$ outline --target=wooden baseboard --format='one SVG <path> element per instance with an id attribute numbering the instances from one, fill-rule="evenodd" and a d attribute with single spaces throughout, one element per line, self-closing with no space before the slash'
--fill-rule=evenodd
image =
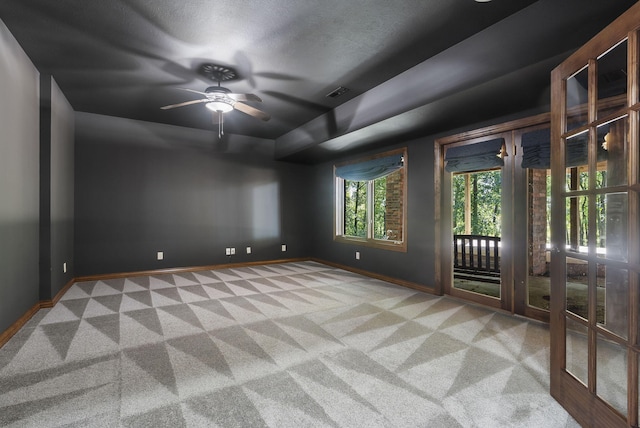
<path id="1" fill-rule="evenodd" d="M 6 344 L 9 340 L 12 337 L 36 314 L 41 307 L 40 302 L 34 305 L 6 330 L 0 334 L 0 348 Z"/>
<path id="2" fill-rule="evenodd" d="M 50 308 L 54 306 L 75 282 L 77 282 L 77 279 L 73 278 L 53 297 L 53 299 L 40 302 L 40 308 Z"/>
<path id="3" fill-rule="evenodd" d="M 37 313 L 40 309 L 47 308 L 51 308 L 55 305 L 74 283 L 76 279 L 71 279 L 56 295 L 53 299 L 40 301 L 37 303 L 26 312 L 6 330 L 0 333 L 0 348 L 6 344 L 12 336 L 13 336 Z"/>
<path id="4" fill-rule="evenodd" d="M 355 268 L 349 266 L 320 259 L 312 258 L 310 260 L 352 272 L 398 285 L 435 295 L 442 295 L 442 293 L 438 293 L 435 287 L 430 287 L 417 283 L 399 279 L 380 274 L 375 273 L 361 269 Z"/>
<path id="5" fill-rule="evenodd" d="M 134 276 L 141 276 L 176 273 L 191 272 L 202 270 L 216 270 L 228 268 L 234 268 L 272 264 L 307 261 L 313 261 L 388 282 L 409 288 L 428 293 L 437 295 L 436 289 L 420 284 L 391 277 L 344 265 L 320 259 L 312 258 L 293 258 L 275 260 L 225 264 L 201 266 L 142 271 L 92 275 L 73 278 L 51 300 L 41 301 L 37 303 L 24 314 L 6 330 L 0 334 L 0 349 L 13 336 L 42 308 L 52 308 L 70 288 L 76 282 L 123 278 Z"/>
<path id="6" fill-rule="evenodd" d="M 93 281 L 108 279 L 116 279 L 137 276 L 143 276 L 192 272 L 206 270 L 218 270 L 228 268 L 233 268 L 262 265 L 306 261 L 310 258 L 291 258 L 289 259 L 283 259 L 234 263 L 186 267 L 173 268 L 150 270 L 103 274 L 91 275 L 76 277 L 74 282 Z"/>

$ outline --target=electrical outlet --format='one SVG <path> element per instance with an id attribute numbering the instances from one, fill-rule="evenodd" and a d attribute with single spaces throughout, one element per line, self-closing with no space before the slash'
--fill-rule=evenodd
<path id="1" fill-rule="evenodd" d="M 225 250 L 225 254 L 228 256 L 232 255 L 231 254 L 231 248 L 227 247 Z"/>
<path id="2" fill-rule="evenodd" d="M 65 261 L 63 264 L 63 273 L 67 273 L 67 264 Z"/>
<path id="3" fill-rule="evenodd" d="M 246 254 L 251 254 L 252 252 L 252 248 L 249 246 L 247 246 L 246 249 Z"/>
<path id="4" fill-rule="evenodd" d="M 164 253 L 162 251 L 158 251 L 157 254 L 157 260 L 163 260 L 164 256 Z"/>
<path id="5" fill-rule="evenodd" d="M 232 247 L 230 250 L 230 254 L 233 255 L 237 254 L 236 253 L 236 251 L 235 247 Z"/>
<path id="6" fill-rule="evenodd" d="M 282 244 L 281 248 L 282 252 L 286 252 L 287 251 L 287 247 L 286 244 Z"/>
<path id="7" fill-rule="evenodd" d="M 361 252 L 357 251 L 355 253 L 355 258 L 356 260 L 360 260 L 360 253 Z"/>

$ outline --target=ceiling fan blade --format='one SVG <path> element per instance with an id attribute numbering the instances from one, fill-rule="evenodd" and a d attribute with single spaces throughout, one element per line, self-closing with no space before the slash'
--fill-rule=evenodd
<path id="1" fill-rule="evenodd" d="M 243 94 L 229 93 L 228 96 L 236 101 L 249 101 L 262 102 L 261 98 L 254 94 Z"/>
<path id="2" fill-rule="evenodd" d="M 191 92 L 202 95 L 208 95 L 204 92 L 198 91 L 192 89 L 180 87 L 176 88 L 182 90 L 186 91 Z"/>
<path id="3" fill-rule="evenodd" d="M 161 107 L 160 108 L 164 110 L 190 105 L 200 103 L 207 102 L 211 101 L 208 99 L 200 99 L 196 100 L 188 101 L 176 104 L 169 105 Z"/>
<path id="4" fill-rule="evenodd" d="M 234 105 L 234 108 L 244 113 L 262 120 L 266 121 L 270 120 L 271 116 L 267 113 L 248 105 L 237 101 Z"/>

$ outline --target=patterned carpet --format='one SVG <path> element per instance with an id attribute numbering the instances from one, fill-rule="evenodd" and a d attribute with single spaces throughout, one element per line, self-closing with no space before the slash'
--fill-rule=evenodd
<path id="1" fill-rule="evenodd" d="M 376 280 L 314 262 L 302 262 L 75 283 L 53 309 L 42 310 L 0 350 L 0 426 L 19 427 L 433 427 L 573 427 L 578 425 L 549 395 L 549 339 L 547 326 Z"/>

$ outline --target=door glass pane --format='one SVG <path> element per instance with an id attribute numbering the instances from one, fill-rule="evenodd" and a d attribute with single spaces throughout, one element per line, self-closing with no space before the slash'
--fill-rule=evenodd
<path id="1" fill-rule="evenodd" d="M 627 252 L 628 230 L 627 224 L 628 202 L 628 197 L 626 193 L 611 193 L 605 194 L 597 195 L 596 199 L 597 237 L 597 251 L 598 257 L 621 261 L 627 261 Z"/>
<path id="2" fill-rule="evenodd" d="M 629 284 L 629 277 L 628 270 L 613 267 L 602 264 L 598 264 L 597 275 L 597 321 L 599 325 L 624 339 L 628 338 L 628 322 Z"/>
<path id="3" fill-rule="evenodd" d="M 551 182 L 550 171 L 543 169 L 528 169 L 529 207 L 529 235 L 528 239 L 529 245 L 529 269 L 527 281 L 527 287 L 528 305 L 549 311 L 550 293 L 549 264 L 550 260 L 550 186 Z"/>
<path id="4" fill-rule="evenodd" d="M 624 116 L 608 123 L 601 125 L 597 128 L 598 148 L 598 162 L 597 166 L 598 174 L 596 181 L 596 186 L 600 188 L 624 185 L 628 183 L 628 140 L 628 117 Z"/>
<path id="5" fill-rule="evenodd" d="M 597 342 L 596 375 L 597 383 L 596 389 L 597 395 L 625 416 L 627 412 L 627 348 L 607 339 L 598 333 Z"/>
<path id="6" fill-rule="evenodd" d="M 588 373 L 588 334 L 586 326 L 566 317 L 566 371 L 571 374 L 586 385 L 588 381 L 587 377 Z"/>
<path id="7" fill-rule="evenodd" d="M 603 117 L 610 112 L 626 104 L 627 84 L 627 41 L 625 40 L 598 59 L 597 70 L 598 78 L 597 82 L 598 86 L 598 118 Z"/>
<path id="8" fill-rule="evenodd" d="M 566 310 L 585 319 L 588 319 L 588 262 L 578 259 L 567 257 L 566 272 L 567 270 L 566 287 Z"/>
<path id="9" fill-rule="evenodd" d="M 637 325 L 637 330 L 636 345 L 640 344 L 640 316 L 638 316 L 637 319 L 638 327 Z M 635 271 L 630 271 L 630 278 L 635 279 L 639 284 L 640 282 L 640 274 Z M 638 293 L 637 301 L 635 306 L 633 308 L 632 306 L 632 311 L 638 311 L 638 308 L 640 308 L 640 293 Z"/>
<path id="10" fill-rule="evenodd" d="M 566 179 L 566 190 L 571 191 L 587 190 L 588 186 L 588 181 L 589 177 L 588 170 L 588 133 L 585 132 L 567 139 L 565 147 Z"/>
<path id="11" fill-rule="evenodd" d="M 567 113 L 567 130 L 571 130 L 587 124 L 588 118 L 587 104 L 588 98 L 588 68 L 586 67 L 579 72 L 567 79 L 567 93 L 566 97 Z"/>
<path id="12" fill-rule="evenodd" d="M 637 169 L 632 169 L 631 174 L 630 180 L 632 180 L 637 183 L 640 182 L 640 168 L 635 168 Z M 630 159 L 631 162 L 635 162 L 635 165 L 640 165 L 640 150 L 635 150 L 636 155 L 636 159 Z M 635 114 L 636 129 L 640 129 L 640 114 Z M 627 134 L 627 138 L 631 137 Z M 638 138 L 640 137 L 635 137 Z"/>
<path id="13" fill-rule="evenodd" d="M 452 186 L 453 193 L 454 271 L 454 287 L 460 289 L 498 298 L 501 296 L 500 281 L 501 213 L 502 170 L 490 170 L 468 173 L 454 174 Z"/>
<path id="14" fill-rule="evenodd" d="M 569 252 L 583 253 L 584 254 L 588 253 L 588 197 L 584 196 L 566 198 L 566 247 Z"/>

